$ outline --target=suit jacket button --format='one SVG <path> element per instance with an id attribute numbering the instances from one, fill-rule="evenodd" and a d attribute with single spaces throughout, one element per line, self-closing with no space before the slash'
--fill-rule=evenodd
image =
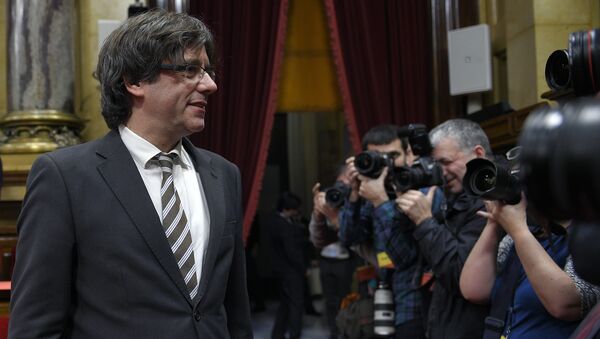
<path id="1" fill-rule="evenodd" d="M 195 310 L 193 314 L 194 318 L 196 321 L 200 321 L 201 317 L 201 312 L 199 310 Z"/>

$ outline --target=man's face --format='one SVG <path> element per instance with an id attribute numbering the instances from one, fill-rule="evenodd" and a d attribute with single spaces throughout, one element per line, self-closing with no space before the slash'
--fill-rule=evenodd
<path id="1" fill-rule="evenodd" d="M 433 158 L 438 161 L 442 168 L 445 181 L 445 188 L 451 192 L 456 194 L 461 192 L 463 188 L 462 183 L 463 178 L 466 172 L 466 163 L 470 160 L 476 157 L 475 152 L 470 152 L 466 154 L 460 149 L 458 144 L 454 138 L 442 138 L 438 143 L 433 150 L 432 155 Z"/>
<path id="2" fill-rule="evenodd" d="M 394 166 L 399 167 L 407 165 L 406 160 L 406 154 L 402 148 L 402 144 L 400 139 L 396 139 L 388 144 L 381 145 L 367 144 L 367 151 L 376 151 L 380 153 L 385 153 L 394 157 Z"/>
<path id="3" fill-rule="evenodd" d="M 154 128 L 160 127 L 164 133 L 175 138 L 180 138 L 203 130 L 205 125 L 205 118 L 208 96 L 217 90 L 217 85 L 208 73 L 200 79 L 199 75 L 189 78 L 182 73 L 169 70 L 162 70 L 156 81 L 149 83 L 142 83 L 144 90 L 143 106 L 142 110 Z M 185 63 L 198 65 L 205 69 L 210 67 L 210 63 L 205 48 L 194 50 L 186 50 L 184 54 Z M 172 63 L 166 59 L 163 63 L 168 64 Z"/>

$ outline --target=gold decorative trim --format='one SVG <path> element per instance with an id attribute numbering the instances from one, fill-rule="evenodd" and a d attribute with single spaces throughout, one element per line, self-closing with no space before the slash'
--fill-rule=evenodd
<path id="1" fill-rule="evenodd" d="M 41 153 L 51 151 L 63 147 L 79 144 L 81 141 L 79 134 L 84 125 L 84 121 L 73 114 L 63 112 L 56 110 L 30 110 L 28 111 L 14 111 L 7 114 L 0 118 L 0 128 L 2 132 L 0 135 L 0 153 L 6 154 L 21 153 Z"/>

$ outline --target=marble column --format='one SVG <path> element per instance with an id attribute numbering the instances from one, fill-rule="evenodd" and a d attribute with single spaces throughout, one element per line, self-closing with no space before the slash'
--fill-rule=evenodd
<path id="1" fill-rule="evenodd" d="M 7 67 L 8 79 L 8 114 L 0 119 L 0 127 L 4 135 L 0 141 L 0 153 L 40 153 L 79 143 L 79 132 L 84 122 L 74 114 L 74 81 L 75 75 L 74 40 L 76 24 L 76 12 L 74 0 L 8 0 L 8 34 L 7 45 L 8 63 Z"/>
<path id="2" fill-rule="evenodd" d="M 170 11 L 174 12 L 183 13 L 188 12 L 190 7 L 189 0 L 148 0 L 148 4 L 149 8 L 161 8 Z"/>

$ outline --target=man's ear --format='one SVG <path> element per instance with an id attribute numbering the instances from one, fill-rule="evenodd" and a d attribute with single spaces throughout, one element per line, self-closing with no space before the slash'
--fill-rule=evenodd
<path id="1" fill-rule="evenodd" d="M 480 145 L 476 145 L 473 150 L 477 158 L 484 158 L 486 157 L 486 153 L 484 148 Z"/>
<path id="2" fill-rule="evenodd" d="M 141 82 L 136 82 L 138 83 L 133 84 L 126 80 L 124 80 L 124 83 L 126 88 L 129 93 L 136 97 L 142 97 L 144 94 L 144 89 L 141 84 Z"/>

